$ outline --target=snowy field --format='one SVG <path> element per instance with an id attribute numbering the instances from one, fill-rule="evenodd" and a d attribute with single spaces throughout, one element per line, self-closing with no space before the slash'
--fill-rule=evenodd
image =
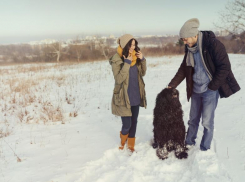
<path id="1" fill-rule="evenodd" d="M 114 82 L 111 67 L 107 61 L 78 64 L 33 64 L 21 66 L 0 66 L 0 182 L 121 182 L 244 182 L 245 178 L 245 98 L 244 94 L 245 82 L 245 55 L 229 55 L 235 77 L 242 88 L 239 92 L 227 99 L 220 99 L 216 112 L 214 137 L 211 150 L 205 152 L 199 151 L 199 146 L 203 129 L 200 125 L 196 146 L 190 150 L 188 159 L 182 160 L 176 159 L 172 153 L 166 161 L 159 160 L 150 144 L 153 136 L 152 130 L 153 112 L 156 96 L 169 82 L 176 72 L 182 60 L 182 56 L 177 56 L 154 58 L 147 58 L 147 73 L 145 78 L 147 101 L 148 105 L 147 109 L 141 108 L 138 120 L 138 126 L 136 134 L 136 152 L 129 156 L 127 151 L 118 151 L 119 135 L 121 127 L 121 119 L 112 115 L 110 109 L 112 93 Z M 186 98 L 185 81 L 179 85 L 180 99 L 184 113 L 184 119 L 187 130 L 187 126 L 190 104 Z"/>

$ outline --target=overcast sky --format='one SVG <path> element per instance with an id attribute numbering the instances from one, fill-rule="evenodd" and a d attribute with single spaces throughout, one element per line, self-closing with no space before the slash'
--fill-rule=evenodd
<path id="1" fill-rule="evenodd" d="M 112 34 L 117 35 L 128 33 L 136 35 L 157 34 L 163 35 L 167 33 L 178 34 L 179 30 L 185 21 L 194 17 L 200 19 L 200 30 L 214 30 L 213 23 L 219 19 L 219 12 L 223 10 L 228 0 L 119 0 L 33 0 L 0 0 L 0 44 L 6 43 L 23 42 L 48 38 L 58 39 L 86 35 L 91 35 L 95 34 L 106 35 Z"/>

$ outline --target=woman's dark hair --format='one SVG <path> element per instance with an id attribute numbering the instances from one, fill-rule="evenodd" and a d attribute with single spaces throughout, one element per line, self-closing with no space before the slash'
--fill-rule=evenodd
<path id="1" fill-rule="evenodd" d="M 129 51 L 129 50 L 131 46 L 133 40 L 135 40 L 135 50 L 136 52 L 140 51 L 140 48 L 138 47 L 138 43 L 136 39 L 131 39 L 126 45 L 123 49 L 122 55 L 124 55 L 127 59 Z M 137 58 L 137 64 L 140 64 L 141 62 L 139 58 Z M 124 59 L 123 56 L 122 59 Z"/>

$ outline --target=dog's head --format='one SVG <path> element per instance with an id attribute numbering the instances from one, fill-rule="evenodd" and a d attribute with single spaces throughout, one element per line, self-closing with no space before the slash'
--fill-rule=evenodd
<path id="1" fill-rule="evenodd" d="M 164 89 L 158 94 L 157 98 L 157 102 L 159 102 L 159 101 L 163 104 L 170 104 L 174 103 L 179 102 L 179 91 L 177 89 L 173 88 L 166 88 Z"/>

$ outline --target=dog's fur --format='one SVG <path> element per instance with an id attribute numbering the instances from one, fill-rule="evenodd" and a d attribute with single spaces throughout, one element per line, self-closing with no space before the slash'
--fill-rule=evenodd
<path id="1" fill-rule="evenodd" d="M 154 135 L 154 140 L 153 145 L 152 143 L 153 148 L 157 148 L 156 151 L 157 156 L 161 159 L 165 159 L 168 158 L 168 153 L 175 150 L 175 156 L 180 159 L 185 158 L 188 156 L 186 147 L 184 142 L 185 138 L 185 128 L 183 120 L 183 113 L 181 104 L 179 100 L 179 91 L 174 88 L 165 88 L 157 95 L 155 108 L 154 109 L 154 119 L 153 123 L 154 127 L 153 131 Z"/>

